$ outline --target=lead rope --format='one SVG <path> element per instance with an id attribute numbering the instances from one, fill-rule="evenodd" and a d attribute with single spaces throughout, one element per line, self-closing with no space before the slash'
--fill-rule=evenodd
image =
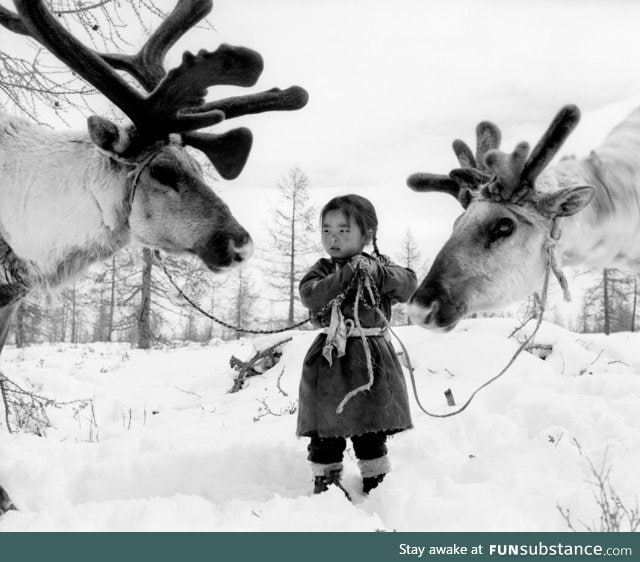
<path id="1" fill-rule="evenodd" d="M 283 332 L 300 327 L 310 321 L 309 319 L 304 320 L 287 327 L 281 329 L 269 330 L 247 329 L 235 326 L 220 319 L 209 313 L 204 310 L 185 294 L 183 290 L 179 287 L 169 272 L 160 256 L 159 251 L 155 250 L 153 255 L 157 263 L 161 268 L 172 285 L 176 290 L 181 298 L 182 298 L 195 309 L 203 315 L 224 327 L 238 332 L 256 334 L 274 334 Z"/>
<path id="2" fill-rule="evenodd" d="M 309 318 L 284 328 L 271 330 L 247 329 L 230 324 L 205 311 L 190 298 L 186 294 L 177 284 L 170 273 L 167 269 L 162 259 L 158 250 L 155 250 L 153 254 L 154 258 L 163 271 L 167 278 L 178 294 L 182 298 L 196 310 L 206 317 L 222 326 L 237 332 L 256 334 L 274 334 L 292 330 L 310 322 Z M 340 305 L 346 297 L 348 292 L 353 288 L 359 277 L 354 276 L 344 291 L 335 297 L 324 306 L 317 314 L 321 314 L 331 309 L 334 304 Z"/>

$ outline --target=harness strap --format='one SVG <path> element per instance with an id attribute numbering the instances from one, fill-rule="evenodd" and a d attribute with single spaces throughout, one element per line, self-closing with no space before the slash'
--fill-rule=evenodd
<path id="1" fill-rule="evenodd" d="M 552 221 L 544 243 L 544 247 L 547 252 L 550 267 L 560 286 L 563 292 L 563 297 L 566 302 L 571 302 L 571 296 L 568 285 L 568 281 L 561 268 L 560 261 L 556 253 L 557 246 L 557 242 L 560 238 L 561 234 L 561 230 L 558 226 L 556 217 Z"/>
<path id="2" fill-rule="evenodd" d="M 161 151 L 159 150 L 154 152 L 142 161 L 138 163 L 130 163 L 136 166 L 136 168 L 127 174 L 127 177 L 133 177 L 131 191 L 129 199 L 129 205 L 132 206 L 134 197 L 138 186 L 139 180 L 141 174 L 150 164 Z"/>

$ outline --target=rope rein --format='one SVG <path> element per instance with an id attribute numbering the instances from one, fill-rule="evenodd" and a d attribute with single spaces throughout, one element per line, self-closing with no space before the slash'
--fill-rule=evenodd
<path id="1" fill-rule="evenodd" d="M 310 322 L 309 318 L 284 328 L 271 330 L 249 329 L 233 325 L 219 318 L 204 310 L 190 298 L 186 294 L 177 284 L 161 259 L 159 251 L 155 250 L 153 254 L 156 261 L 167 277 L 171 284 L 182 298 L 196 310 L 206 317 L 224 327 L 238 332 L 256 334 L 276 334 L 295 329 Z M 358 277 L 355 274 L 345 289 L 339 294 L 328 302 L 317 314 L 321 314 L 330 310 L 335 303 L 339 305 L 343 302 L 347 295 L 354 287 L 358 281 Z"/>
<path id="2" fill-rule="evenodd" d="M 171 284 L 176 290 L 181 298 L 182 298 L 196 310 L 213 321 L 224 327 L 238 332 L 256 334 L 273 334 L 280 333 L 297 328 L 309 322 L 309 319 L 304 320 L 287 327 L 281 329 L 269 330 L 245 329 L 226 322 L 204 310 L 190 298 L 183 291 L 177 284 L 167 269 L 157 250 L 153 254 L 157 264 L 161 267 Z"/>

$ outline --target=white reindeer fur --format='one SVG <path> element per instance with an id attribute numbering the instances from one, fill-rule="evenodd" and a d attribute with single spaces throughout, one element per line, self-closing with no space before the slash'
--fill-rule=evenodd
<path id="1" fill-rule="evenodd" d="M 129 239 L 125 176 L 129 170 L 124 164 L 116 165 L 95 147 L 86 132 L 54 132 L 29 122 L 0 113 L 0 233 L 18 257 L 23 260 L 31 278 L 45 284 L 57 284 L 60 265 L 69 258 L 69 254 L 80 248 L 99 259 L 126 245 Z"/>
<path id="2" fill-rule="evenodd" d="M 551 192 L 563 187 L 579 185 L 592 185 L 596 187 L 594 199 L 583 210 L 572 216 L 560 219 L 562 234 L 559 243 L 559 252 L 566 265 L 583 265 L 594 268 L 615 268 L 637 271 L 640 260 L 640 108 L 638 108 L 611 132 L 602 144 L 593 151 L 588 158 L 579 160 L 563 160 L 543 173 L 536 183 L 537 190 L 545 192 Z"/>

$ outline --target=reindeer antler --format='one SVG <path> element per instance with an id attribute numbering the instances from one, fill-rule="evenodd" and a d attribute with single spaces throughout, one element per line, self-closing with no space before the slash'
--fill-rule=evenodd
<path id="1" fill-rule="evenodd" d="M 471 193 L 477 191 L 481 185 L 487 182 L 492 177 L 484 163 L 485 155 L 490 151 L 500 147 L 501 135 L 499 128 L 494 124 L 488 121 L 482 121 L 476 128 L 476 156 L 466 143 L 459 139 L 454 140 L 452 147 L 461 168 L 456 168 L 451 171 L 448 176 L 444 175 L 427 173 L 417 173 L 408 177 L 407 183 L 410 188 L 416 191 L 438 191 L 450 194 L 457 198 L 466 209 L 471 199 Z"/>
<path id="2" fill-rule="evenodd" d="M 262 71 L 263 63 L 259 54 L 249 49 L 222 45 L 214 52 L 201 51 L 196 55 L 185 53 L 181 65 L 166 73 L 162 65 L 167 52 L 177 39 L 209 13 L 212 7 L 212 0 L 180 0 L 174 9 L 136 55 L 99 54 L 86 47 L 62 27 L 46 8 L 41 0 L 13 0 L 20 17 L 0 7 L 0 23 L 14 32 L 30 35 L 111 100 L 131 119 L 141 137 L 148 140 L 163 138 L 169 133 L 182 133 L 183 142 L 204 151 L 224 179 L 233 179 L 241 172 L 251 148 L 252 136 L 248 129 L 240 128 L 221 135 L 188 132 L 218 123 L 225 118 L 266 111 L 299 109 L 307 103 L 308 93 L 297 86 L 284 91 L 275 90 L 204 104 L 207 87 L 219 84 L 249 86 L 254 85 Z M 150 94 L 145 97 L 128 85 L 113 69 L 123 70 L 133 75 Z M 221 108 L 230 109 L 227 117 Z"/>
<path id="3" fill-rule="evenodd" d="M 494 174 L 494 178 L 487 184 L 483 194 L 497 201 L 508 201 L 520 203 L 532 197 L 535 191 L 535 180 L 557 153 L 580 120 L 580 111 L 575 105 L 566 105 L 558 113 L 529 156 L 529 145 L 525 142 L 519 143 L 511 154 L 507 154 L 498 150 L 490 150 L 485 157 L 485 163 L 489 170 Z"/>
<path id="4" fill-rule="evenodd" d="M 212 8 L 212 0 L 180 0 L 169 15 L 149 38 L 137 54 L 133 55 L 106 53 L 101 54 L 102 58 L 114 68 L 126 71 L 133 76 L 148 91 L 152 91 L 166 74 L 163 64 L 166 55 L 170 49 L 186 32 L 209 14 Z"/>
<path id="5" fill-rule="evenodd" d="M 487 121 L 481 122 L 476 129 L 477 147 L 475 158 L 467 144 L 460 140 L 454 140 L 453 149 L 462 167 L 452 170 L 448 176 L 433 174 L 414 174 L 407 179 L 408 186 L 417 191 L 440 191 L 452 194 L 459 199 L 464 207 L 468 206 L 471 193 L 481 188 L 480 195 L 499 201 L 507 201 L 520 203 L 532 197 L 535 191 L 535 180 L 556 154 L 580 120 L 580 110 L 574 105 L 567 105 L 560 110 L 529 156 L 529 145 L 525 142 L 519 143 L 510 155 L 499 150 L 501 135 L 498 127 Z"/>

